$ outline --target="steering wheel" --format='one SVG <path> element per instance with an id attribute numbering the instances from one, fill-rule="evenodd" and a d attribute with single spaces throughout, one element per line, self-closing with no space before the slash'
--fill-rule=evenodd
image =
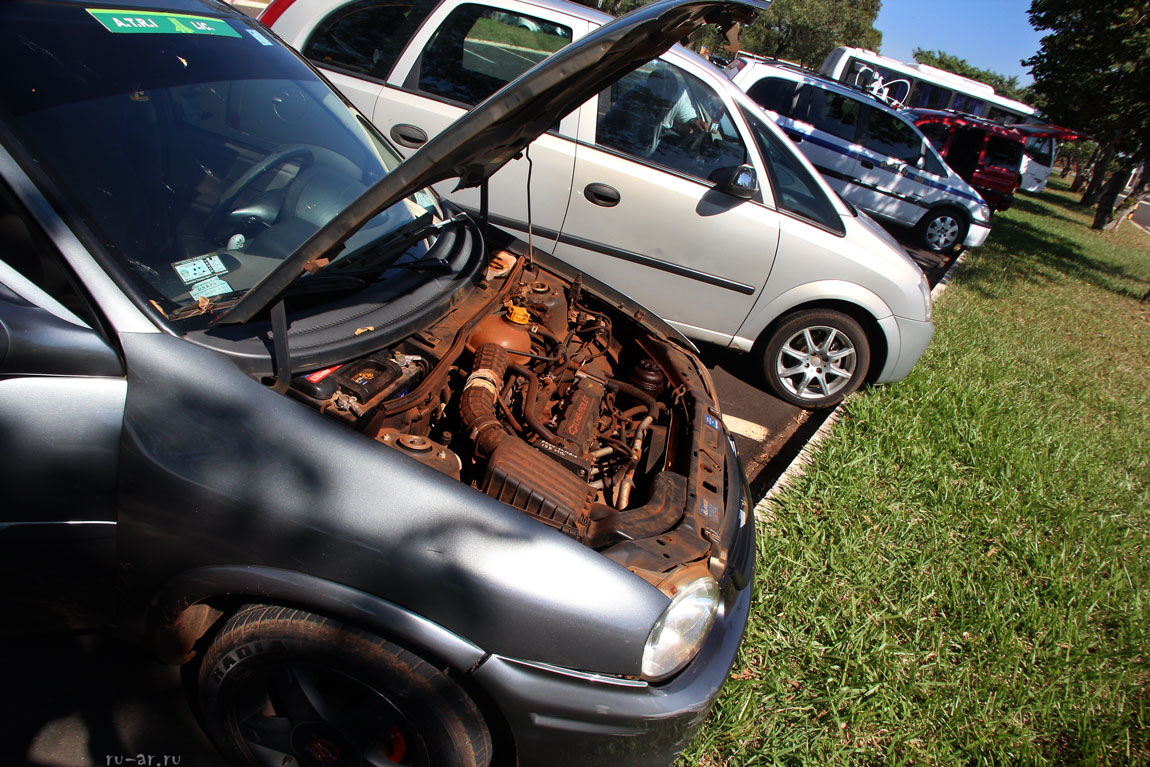
<path id="1" fill-rule="evenodd" d="M 251 167 L 226 189 L 214 205 L 206 218 L 204 230 L 210 234 L 215 232 L 236 199 L 259 177 L 267 171 L 292 159 L 299 159 L 305 167 L 315 160 L 315 153 L 312 146 L 301 144 L 293 144 L 284 147 L 266 156 Z"/>

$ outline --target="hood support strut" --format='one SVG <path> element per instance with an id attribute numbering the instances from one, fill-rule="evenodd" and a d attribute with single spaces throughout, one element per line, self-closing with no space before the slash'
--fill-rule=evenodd
<path id="1" fill-rule="evenodd" d="M 275 374 L 275 382 L 273 390 L 281 394 L 285 393 L 290 386 L 291 372 L 285 303 L 282 298 L 271 308 L 271 328 Z"/>

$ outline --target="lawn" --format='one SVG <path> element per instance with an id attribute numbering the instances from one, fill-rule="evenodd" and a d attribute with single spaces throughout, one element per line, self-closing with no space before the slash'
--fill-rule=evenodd
<path id="1" fill-rule="evenodd" d="M 1150 764 L 1150 364 L 1150 304 L 1138 303 L 1150 284 L 1150 236 L 1129 224 L 1110 236 L 1087 229 L 1092 212 L 1078 207 L 1062 183 L 1041 195 L 1020 197 L 1011 211 L 996 218 L 989 244 L 972 254 L 935 305 L 936 336 L 926 355 L 904 383 L 867 390 L 849 399 L 833 432 L 815 451 L 804 475 L 759 509 L 758 573 L 752 617 L 739 658 L 715 710 L 680 765 L 1049 764 Z"/>

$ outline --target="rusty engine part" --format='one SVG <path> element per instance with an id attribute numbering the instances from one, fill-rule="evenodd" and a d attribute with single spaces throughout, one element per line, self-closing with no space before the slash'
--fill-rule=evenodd
<path id="1" fill-rule="evenodd" d="M 695 478 L 699 473 L 687 425 L 698 419 L 682 368 L 665 342 L 641 343 L 643 336 L 619 337 L 606 309 L 583 297 L 579 280 L 569 284 L 554 274 L 519 263 L 505 277 L 492 273 L 452 316 L 395 349 L 303 376 L 292 392 L 335 417 L 354 421 L 381 444 L 464 482 L 617 560 L 657 584 L 687 562 L 705 562 L 710 545 Z"/>

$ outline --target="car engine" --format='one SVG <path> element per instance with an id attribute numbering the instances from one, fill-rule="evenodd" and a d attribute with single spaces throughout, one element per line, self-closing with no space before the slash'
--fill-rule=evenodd
<path id="1" fill-rule="evenodd" d="M 441 321 L 387 349 L 344 364 L 295 376 L 289 393 L 335 418 L 345 421 L 380 443 L 520 510 L 622 564 L 657 586 L 686 566 L 701 565 L 722 572 L 720 540 L 725 517 L 726 445 L 709 383 L 691 356 L 582 287 L 579 276 L 571 281 L 524 256 L 503 252 L 494 257 L 483 278 Z"/>

